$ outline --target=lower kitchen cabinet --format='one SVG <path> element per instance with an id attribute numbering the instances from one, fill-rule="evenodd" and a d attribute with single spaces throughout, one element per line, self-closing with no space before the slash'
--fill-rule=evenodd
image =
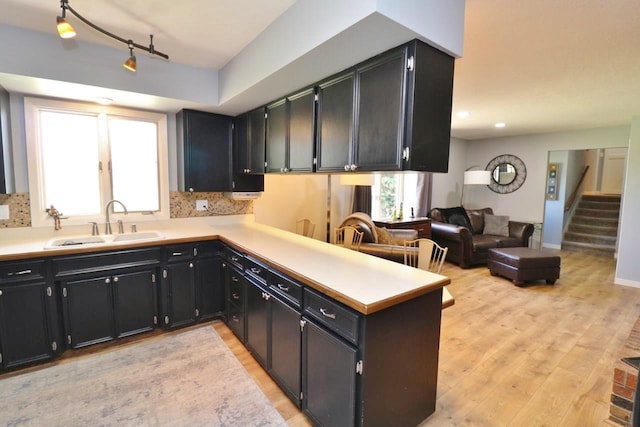
<path id="1" fill-rule="evenodd" d="M 196 282 L 195 261 L 189 261 L 182 263 L 170 264 L 164 267 L 162 276 L 163 286 L 163 294 L 165 305 L 163 312 L 165 326 L 173 327 L 177 327 L 196 322 L 198 314 L 196 306 Z"/>
<path id="2" fill-rule="evenodd" d="M 0 368 L 5 369 L 51 358 L 61 350 L 57 335 L 58 329 L 56 312 L 55 293 L 46 276 L 44 260 L 12 263 L 0 263 Z"/>
<path id="3" fill-rule="evenodd" d="M 245 344 L 245 297 L 246 281 L 244 277 L 244 272 L 228 261 L 228 256 L 223 263 L 223 270 L 225 287 L 226 303 L 226 312 L 225 316 L 227 324 L 240 341 Z M 238 256 L 233 255 L 234 258 Z"/>
<path id="4" fill-rule="evenodd" d="M 91 278 L 65 281 L 61 282 L 65 328 L 67 335 L 67 344 L 76 348 L 152 330 L 157 322 L 156 287 L 156 277 L 155 270 L 142 270 L 144 271 L 125 272 Z"/>
<path id="5" fill-rule="evenodd" d="M 219 255 L 216 256 L 200 259 L 197 264 L 199 299 L 200 308 L 199 309 L 199 320 L 206 320 L 221 316 L 224 310 L 224 290 L 222 274 L 222 261 Z"/>
<path id="6" fill-rule="evenodd" d="M 303 388 L 305 392 L 305 400 L 304 411 L 316 424 L 327 426 L 354 426 L 356 413 L 356 381 L 357 349 L 338 338 L 308 319 L 304 318 L 303 341 Z"/>
<path id="7" fill-rule="evenodd" d="M 249 278 L 246 284 L 246 340 L 245 344 L 258 362 L 268 371 L 269 369 L 269 328 L 270 306 L 269 299 L 272 297 L 261 286 L 255 283 L 255 279 Z"/>

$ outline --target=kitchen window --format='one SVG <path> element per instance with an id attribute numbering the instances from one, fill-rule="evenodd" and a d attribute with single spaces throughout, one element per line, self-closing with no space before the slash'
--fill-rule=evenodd
<path id="1" fill-rule="evenodd" d="M 385 173 L 375 174 L 374 184 L 372 187 L 372 217 L 382 219 L 391 218 L 394 210 L 398 213 L 402 204 L 403 218 L 409 218 L 412 208 L 415 210 L 417 206 L 417 173 L 411 172 L 403 173 Z"/>
<path id="2" fill-rule="evenodd" d="M 67 101 L 33 98 L 25 98 L 25 117 L 32 226 L 50 226 L 52 221 L 45 211 L 53 204 L 65 219 L 62 224 L 76 225 L 94 221 L 104 224 L 105 206 L 110 199 L 117 199 L 127 207 L 128 217 L 118 217 L 128 222 L 169 218 L 167 150 L 167 119 L 165 114 L 147 112 Z M 123 213 L 121 206 L 114 203 L 114 213 Z"/>

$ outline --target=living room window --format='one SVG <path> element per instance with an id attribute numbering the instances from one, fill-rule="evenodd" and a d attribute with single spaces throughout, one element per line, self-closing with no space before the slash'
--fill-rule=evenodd
<path id="1" fill-rule="evenodd" d="M 403 217 L 408 218 L 411 213 L 411 208 L 416 208 L 417 204 L 417 173 L 411 172 L 403 173 L 387 173 L 375 174 L 374 183 L 372 187 L 372 217 L 378 219 L 391 218 L 394 208 L 398 214 L 401 203 L 403 208 Z"/>
<path id="2" fill-rule="evenodd" d="M 53 205 L 66 219 L 63 224 L 85 224 L 89 221 L 104 222 L 105 206 L 110 199 L 122 201 L 129 213 L 127 221 L 164 218 L 169 218 L 168 193 L 167 141 L 167 116 L 162 114 L 65 101 L 34 98 L 25 98 L 25 117 L 32 226 L 44 226 L 52 224 L 45 210 Z M 121 206 L 115 203 L 114 208 L 116 212 L 123 212 Z M 150 213 L 154 215 L 141 217 Z"/>

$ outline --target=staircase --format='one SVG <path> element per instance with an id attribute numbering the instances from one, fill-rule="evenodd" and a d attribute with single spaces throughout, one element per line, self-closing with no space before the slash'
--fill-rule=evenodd
<path id="1" fill-rule="evenodd" d="M 562 249 L 570 251 L 591 253 L 613 257 L 615 252 L 620 204 L 620 195 L 582 195 L 562 242 Z"/>

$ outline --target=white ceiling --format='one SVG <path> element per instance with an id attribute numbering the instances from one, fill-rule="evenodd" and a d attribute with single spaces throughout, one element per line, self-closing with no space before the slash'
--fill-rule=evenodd
<path id="1" fill-rule="evenodd" d="M 473 139 L 629 124 L 633 115 L 640 115 L 640 5 L 637 0 L 466 0 L 466 13 L 463 58 L 457 60 L 454 81 L 454 108 L 452 120 L 452 135 L 464 139 Z M 220 69 L 291 5 L 296 0 L 187 0 L 180 2 L 172 0 L 70 0 L 71 6 L 88 19 L 124 38 L 130 38 L 141 44 L 148 44 L 148 34 L 154 33 L 154 48 L 169 55 L 172 62 L 200 67 Z M 60 13 L 59 0 L 0 0 L 0 23 L 55 35 L 54 18 Z M 70 21 L 81 34 L 82 40 L 122 48 L 121 44 L 89 29 L 72 17 Z M 456 113 L 461 110 L 471 111 L 467 119 L 458 118 Z M 495 122 L 506 122 L 506 128 L 494 129 Z"/>

